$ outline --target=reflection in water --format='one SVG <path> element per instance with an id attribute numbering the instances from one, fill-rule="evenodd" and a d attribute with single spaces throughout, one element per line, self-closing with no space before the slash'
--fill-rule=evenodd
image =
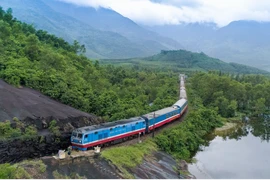
<path id="1" fill-rule="evenodd" d="M 266 141 L 269 142 L 270 138 L 270 118 L 258 118 L 260 119 L 253 120 L 249 123 L 252 127 L 252 131 L 251 131 L 254 136 L 259 137 L 260 137 L 262 141 Z"/>
<path id="2" fill-rule="evenodd" d="M 270 178 L 270 173 L 269 169 L 270 165 L 270 155 L 269 157 L 270 147 L 269 141 L 270 135 L 269 136 L 270 128 L 270 119 L 262 119 L 254 119 L 245 124 L 240 124 L 236 127 L 228 130 L 207 136 L 207 140 L 209 140 L 208 146 L 203 146 L 202 149 L 203 151 L 198 152 L 195 157 L 198 161 L 194 164 L 189 164 L 189 171 L 198 178 Z"/>

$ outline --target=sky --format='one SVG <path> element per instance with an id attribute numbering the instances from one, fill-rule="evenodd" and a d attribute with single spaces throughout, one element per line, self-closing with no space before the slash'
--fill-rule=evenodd
<path id="1" fill-rule="evenodd" d="M 113 10 L 134 21 L 139 24 L 152 26 L 157 25 L 161 25 L 187 23 L 193 23 L 197 22 L 202 23 L 204 22 L 215 23 L 220 27 L 225 26 L 232 21 L 241 20 L 270 21 L 270 0 L 60 0 L 63 1 L 73 3 L 82 6 L 89 6 L 97 8 L 101 7 L 113 9 Z"/>

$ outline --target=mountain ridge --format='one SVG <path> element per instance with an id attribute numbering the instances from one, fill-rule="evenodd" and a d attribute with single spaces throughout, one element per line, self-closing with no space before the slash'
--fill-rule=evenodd
<path id="1" fill-rule="evenodd" d="M 270 55 L 270 38 L 268 34 L 270 30 L 270 22 L 263 22 L 244 20 L 240 20 L 238 21 L 234 21 L 230 23 L 226 26 L 219 28 L 215 24 L 209 23 L 198 23 L 188 24 L 172 25 L 158 26 L 148 27 L 149 29 L 168 37 L 173 37 L 178 41 L 185 47 L 184 49 L 192 51 L 199 52 L 203 51 L 211 56 L 224 60 L 226 62 L 233 62 L 247 65 L 270 71 L 270 63 L 269 59 Z"/>

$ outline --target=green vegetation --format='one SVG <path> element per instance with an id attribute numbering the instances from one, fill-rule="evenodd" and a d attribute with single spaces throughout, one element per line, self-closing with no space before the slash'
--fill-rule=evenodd
<path id="1" fill-rule="evenodd" d="M 37 90 L 63 103 L 86 112 L 92 113 L 107 120 L 114 120 L 137 116 L 172 104 L 177 100 L 178 75 L 173 73 L 164 73 L 151 70 L 131 68 L 115 67 L 110 65 L 106 66 L 100 66 L 98 62 L 92 62 L 81 54 L 76 54 L 84 51 L 84 45 L 79 45 L 77 41 L 70 45 L 62 39 L 41 30 L 37 30 L 31 26 L 12 18 L 12 9 L 4 11 L 0 8 L 0 51 L 1 55 L 0 60 L 0 78 L 15 86 L 26 86 Z M 153 106 L 148 105 L 153 102 Z"/>
<path id="2" fill-rule="evenodd" d="M 71 173 L 69 176 L 60 174 L 56 169 L 54 172 L 53 170 L 53 175 L 55 179 L 88 179 L 86 177 L 82 176 L 80 176 L 76 173 Z"/>
<path id="3" fill-rule="evenodd" d="M 265 74 L 269 75 L 270 73 L 266 71 L 260 70 L 256 68 L 234 63 L 226 63 L 218 59 L 212 58 L 203 53 L 194 53 L 189 51 L 183 50 L 174 50 L 170 51 L 163 51 L 156 55 L 144 58 L 124 59 L 106 59 L 99 61 L 103 64 L 110 64 L 130 66 L 136 66 L 140 67 L 149 66 L 155 69 L 172 70 L 176 72 L 180 72 L 184 73 L 185 72 L 204 71 L 204 72 L 212 70 L 218 70 L 224 72 L 234 73 L 253 74 Z"/>
<path id="4" fill-rule="evenodd" d="M 56 136 L 60 136 L 61 134 L 59 128 L 56 124 L 57 124 L 57 121 L 56 120 L 52 120 L 49 125 L 49 130 Z"/>
<path id="5" fill-rule="evenodd" d="M 102 157 L 110 161 L 119 168 L 119 169 L 123 174 L 125 178 L 134 178 L 131 174 L 130 175 L 126 169 L 126 168 L 130 168 L 134 167 L 142 162 L 144 156 L 148 154 L 149 154 L 157 149 L 156 145 L 152 140 L 148 139 L 142 143 L 129 146 L 115 147 L 116 148 L 107 149 L 102 152 L 101 157 Z"/>
<path id="6" fill-rule="evenodd" d="M 25 126 L 23 123 L 16 121 L 13 125 L 9 122 L 11 121 L 0 122 L 0 140 L 4 140 L 14 138 L 27 139 L 36 138 L 37 136 L 37 130 L 34 126 L 30 125 L 26 127 Z"/>
<path id="7" fill-rule="evenodd" d="M 208 73 L 198 73 L 189 79 L 190 85 L 188 92 L 191 96 L 190 100 L 191 104 L 195 105 L 197 101 L 201 102 L 206 108 L 216 109 L 219 114 L 225 118 L 229 118 L 237 116 L 246 114 L 251 115 L 256 115 L 264 113 L 269 113 L 270 101 L 270 95 L 269 91 L 270 85 L 270 78 L 265 76 L 259 75 L 223 75 L 217 72 L 210 72 Z"/>
<path id="8" fill-rule="evenodd" d="M 0 170 L 1 168 L 0 175 L 0 179 L 28 179 L 37 178 L 46 171 L 46 165 L 40 160 L 38 160 L 28 161 L 27 160 L 19 163 L 17 163 L 12 165 L 8 163 L 2 164 L 0 164 Z"/>

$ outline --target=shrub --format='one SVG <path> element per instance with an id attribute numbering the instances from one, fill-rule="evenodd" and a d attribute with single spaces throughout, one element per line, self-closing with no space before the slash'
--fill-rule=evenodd
<path id="1" fill-rule="evenodd" d="M 59 127 L 55 124 L 57 124 L 57 121 L 56 120 L 52 120 L 49 125 L 49 130 L 56 136 L 60 136 L 61 134 L 59 130 Z"/>

